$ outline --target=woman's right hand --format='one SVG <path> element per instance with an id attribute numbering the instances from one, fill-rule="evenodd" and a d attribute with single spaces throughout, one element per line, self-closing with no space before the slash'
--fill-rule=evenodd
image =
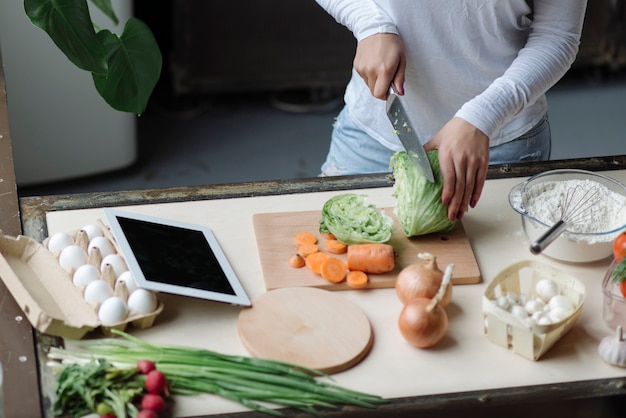
<path id="1" fill-rule="evenodd" d="M 367 37 L 358 42 L 353 65 L 358 74 L 362 77 L 374 97 L 383 100 L 387 98 L 390 87 L 392 83 L 399 96 L 404 94 L 404 88 L 406 60 L 403 43 L 398 35 L 390 33 L 381 33 Z"/>

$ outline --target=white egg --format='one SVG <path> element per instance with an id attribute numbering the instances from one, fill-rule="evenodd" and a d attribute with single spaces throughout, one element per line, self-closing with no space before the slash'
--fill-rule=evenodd
<path id="1" fill-rule="evenodd" d="M 90 283 L 100 278 L 100 272 L 97 267 L 91 264 L 85 264 L 77 268 L 73 276 L 73 284 L 77 286 L 86 286 Z"/>
<path id="2" fill-rule="evenodd" d="M 507 291 L 506 296 L 508 300 L 509 300 L 511 304 L 517 304 L 519 300 L 519 298 L 518 294 L 514 291 Z"/>
<path id="3" fill-rule="evenodd" d="M 61 252 L 59 256 L 59 265 L 66 270 L 71 271 L 69 270 L 75 269 L 87 263 L 87 252 L 82 248 L 76 245 L 71 245 L 64 248 Z"/>
<path id="4" fill-rule="evenodd" d="M 100 267 L 102 273 L 107 265 L 111 266 L 117 278 L 124 272 L 128 270 L 128 268 L 123 257 L 118 254 L 109 254 L 103 258 Z"/>
<path id="5" fill-rule="evenodd" d="M 88 251 L 91 252 L 94 248 L 98 248 L 99 252 L 103 258 L 111 254 L 115 254 L 115 248 L 111 241 L 105 237 L 101 236 L 97 236 L 90 240 L 88 247 Z"/>
<path id="6" fill-rule="evenodd" d="M 548 279 L 542 279 L 537 282 L 535 288 L 535 292 L 544 302 L 548 302 L 552 297 L 560 293 L 558 285 L 554 280 Z"/>
<path id="7" fill-rule="evenodd" d="M 500 296 L 496 298 L 496 305 L 500 308 L 506 310 L 508 310 L 511 304 L 509 300 L 506 296 Z"/>
<path id="8" fill-rule="evenodd" d="M 512 306 L 511 307 L 511 313 L 517 317 L 524 319 L 528 317 L 528 314 L 525 308 L 520 305 L 514 305 Z"/>
<path id="9" fill-rule="evenodd" d="M 572 312 L 571 310 L 565 309 L 561 307 L 554 307 L 548 314 L 548 315 L 552 322 L 555 323 L 559 322 L 567 318 Z"/>
<path id="10" fill-rule="evenodd" d="M 74 243 L 71 235 L 65 232 L 59 232 L 52 235 L 49 239 L 47 244 L 49 252 L 56 252 L 60 251 Z"/>
<path id="11" fill-rule="evenodd" d="M 550 325 L 552 322 L 549 316 L 542 316 L 537 320 L 537 324 L 540 325 Z"/>
<path id="12" fill-rule="evenodd" d="M 563 295 L 554 295 L 550 300 L 548 304 L 551 309 L 561 308 L 565 310 L 572 311 L 576 308 L 575 307 L 574 303 L 567 297 Z"/>
<path id="13" fill-rule="evenodd" d="M 126 318 L 128 314 L 128 308 L 124 300 L 116 296 L 112 296 L 103 301 L 98 311 L 98 317 L 102 324 L 106 326 L 118 324 Z"/>
<path id="14" fill-rule="evenodd" d="M 138 288 L 129 295 L 128 302 L 128 307 L 131 312 L 136 313 L 142 314 L 146 314 L 154 312 L 157 307 L 158 303 L 156 296 L 154 293 L 146 289 Z"/>
<path id="15" fill-rule="evenodd" d="M 91 303 L 101 303 L 112 296 L 114 292 L 111 286 L 107 283 L 101 280 L 90 282 L 85 289 L 84 294 L 84 298 L 86 302 Z"/>
<path id="16" fill-rule="evenodd" d="M 89 240 L 90 241 L 94 239 L 92 238 L 98 237 L 102 237 L 103 233 L 101 229 L 98 225 L 93 224 L 89 224 L 80 229 L 86 233 Z"/>
<path id="17" fill-rule="evenodd" d="M 545 314 L 542 309 L 541 311 L 537 311 L 532 314 L 531 316 L 535 321 L 539 321 L 539 319 L 545 316 Z"/>
<path id="18" fill-rule="evenodd" d="M 542 300 L 538 299 L 531 299 L 524 305 L 526 310 L 528 314 L 533 315 L 534 313 L 543 311 L 544 306 L 544 302 Z"/>
<path id="19" fill-rule="evenodd" d="M 128 290 L 129 293 L 133 293 L 138 287 L 133 275 L 131 271 L 129 270 L 128 270 L 124 272 L 117 278 L 116 283 L 116 284 L 119 282 L 123 282 Z"/>

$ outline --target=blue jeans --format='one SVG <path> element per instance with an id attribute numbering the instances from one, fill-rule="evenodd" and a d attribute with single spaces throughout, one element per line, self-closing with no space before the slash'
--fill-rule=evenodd
<path id="1" fill-rule="evenodd" d="M 395 152 L 385 147 L 357 127 L 351 119 L 344 108 L 337 117 L 332 134 L 330 148 L 326 159 L 321 168 L 321 176 L 333 176 L 372 173 L 388 173 L 390 158 Z M 551 145 L 551 136 L 549 122 L 546 114 L 537 125 L 519 138 L 501 145 L 490 148 L 490 164 L 498 164 L 514 162 L 549 160 Z"/>

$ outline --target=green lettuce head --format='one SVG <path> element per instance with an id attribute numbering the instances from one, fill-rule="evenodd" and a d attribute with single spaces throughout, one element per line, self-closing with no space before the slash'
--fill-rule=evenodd
<path id="1" fill-rule="evenodd" d="M 420 172 L 405 151 L 395 152 L 390 161 L 390 168 L 393 172 L 394 182 L 394 190 L 392 195 L 396 200 L 395 213 L 407 237 L 436 233 L 449 232 L 457 223 L 448 219 L 446 206 L 442 202 L 443 179 L 440 169 L 437 149 L 426 152 L 433 170 L 435 182 L 431 184 Z"/>
<path id="2" fill-rule="evenodd" d="M 347 193 L 332 197 L 323 205 L 319 229 L 320 233 L 332 233 L 337 239 L 345 244 L 376 243 L 386 243 L 391 237 L 394 226 L 393 219 L 382 211 L 377 210 L 376 206 L 367 202 L 367 195 Z"/>

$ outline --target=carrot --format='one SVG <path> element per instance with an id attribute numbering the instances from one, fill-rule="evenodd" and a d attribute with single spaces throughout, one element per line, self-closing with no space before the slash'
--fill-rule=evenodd
<path id="1" fill-rule="evenodd" d="M 330 253 L 335 254 L 341 254 L 346 253 L 347 249 L 347 245 L 335 239 L 331 239 L 326 241 L 325 246 L 326 250 Z"/>
<path id="2" fill-rule="evenodd" d="M 304 231 L 297 233 L 295 239 L 296 245 L 300 246 L 299 245 L 307 243 L 312 244 L 317 244 L 317 239 L 315 235 L 309 232 Z"/>
<path id="3" fill-rule="evenodd" d="M 350 287 L 359 289 L 366 287 L 369 281 L 369 277 L 365 272 L 357 270 L 353 270 L 348 272 L 346 277 L 347 283 Z"/>
<path id="4" fill-rule="evenodd" d="M 344 262 L 337 258 L 329 256 L 321 265 L 321 273 L 322 277 L 329 281 L 333 283 L 339 283 L 343 281 L 346 277 L 347 273 L 347 268 Z"/>
<path id="5" fill-rule="evenodd" d="M 301 268 L 305 266 L 305 259 L 299 254 L 294 254 L 289 258 L 288 263 L 289 267 L 297 268 Z"/>
<path id="6" fill-rule="evenodd" d="M 306 258 L 310 255 L 319 251 L 319 246 L 318 248 L 317 244 L 311 243 L 302 243 L 298 245 L 298 254 L 305 258 Z"/>
<path id="7" fill-rule="evenodd" d="M 370 243 L 365 244 L 359 244 L 349 245 L 347 251 L 347 266 L 349 270 L 357 270 L 374 274 L 389 272 L 393 270 L 395 266 L 395 253 L 393 248 L 390 244 Z"/>
<path id="8" fill-rule="evenodd" d="M 325 232 L 321 233 L 322 237 L 328 240 L 335 240 L 336 238 L 334 234 L 330 232 Z"/>
<path id="9" fill-rule="evenodd" d="M 321 252 L 317 252 L 309 255 L 305 260 L 305 265 L 312 271 L 316 274 L 321 275 L 321 267 L 323 263 L 326 259 L 330 257 L 327 253 Z"/>

